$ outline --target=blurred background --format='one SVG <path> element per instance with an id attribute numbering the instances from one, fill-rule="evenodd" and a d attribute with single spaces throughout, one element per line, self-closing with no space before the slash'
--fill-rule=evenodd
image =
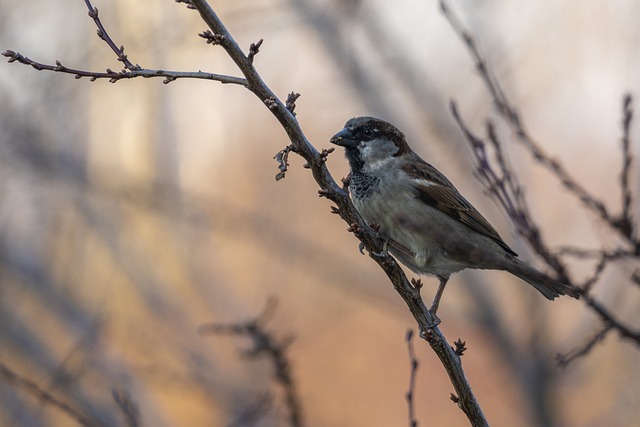
<path id="1" fill-rule="evenodd" d="M 114 85 L 2 62 L 0 69 L 0 362 L 101 425 L 126 425 L 111 393 L 115 389 L 131 397 L 145 426 L 289 426 L 282 388 L 274 381 L 270 359 L 245 357 L 251 340 L 198 333 L 203 324 L 245 322 L 261 314 L 271 297 L 279 302 L 265 327 L 279 340 L 296 337 L 287 350 L 306 426 L 407 426 L 407 401 L 410 367 L 404 335 L 415 323 L 379 267 L 358 253 L 358 243 L 322 197 L 304 163 L 292 154 L 286 179 L 276 182 L 277 164 L 272 157 L 288 144 L 285 133 L 262 103 L 243 87 L 185 79 L 166 85 L 159 79 L 120 81 Z M 433 1 L 281 0 L 211 2 L 241 47 L 265 38 L 254 63 L 268 85 L 283 99 L 292 91 L 301 93 L 296 112 L 309 140 L 319 149 L 354 115 L 376 115 L 398 125 L 418 153 L 445 173 L 526 261 L 542 266 L 513 232 L 508 220 L 473 176 L 471 154 L 448 110 L 452 99 L 471 128 L 481 134 L 487 119 L 497 116 L 467 50 Z M 627 91 L 640 98 L 640 1 L 451 1 L 452 10 L 476 37 L 498 80 L 521 113 L 531 135 L 613 211 L 618 212 L 622 97 Z M 490 423 L 496 426 L 636 426 L 640 424 L 640 349 L 611 334 L 587 356 L 561 370 L 554 356 L 582 345 L 600 326 L 584 305 L 566 297 L 550 303 L 521 281 L 500 272 L 467 272 L 453 276 L 439 310 L 445 336 L 468 343 L 463 362 L 469 381 Z M 146 68 L 239 74 L 221 48 L 207 45 L 196 35 L 206 28 L 197 13 L 171 1 L 93 0 L 115 43 L 124 45 L 130 60 Z M 17 51 L 37 61 L 88 70 L 121 69 L 121 65 L 99 37 L 82 1 L 0 0 L 0 49 Z M 529 203 L 546 240 L 554 247 L 568 244 L 591 249 L 615 247 L 620 241 L 523 150 L 505 125 L 497 127 L 512 163 L 526 189 Z M 433 352 L 418 338 L 415 410 L 420 425 L 465 426 L 467 419 L 449 399 L 452 386 Z M 70 426 L 76 421 L 5 379 L 0 382 L 0 426 Z M 627 280 L 638 264 L 620 261 L 608 267 L 593 293 L 631 326 L 640 326 L 639 293 Z M 347 175 L 346 159 L 337 150 L 327 162 L 336 179 Z M 570 263 L 571 272 L 579 282 L 593 273 L 593 262 Z M 640 159 L 640 120 L 632 123 L 633 154 Z M 431 297 L 437 281 L 425 277 L 424 299 Z"/>

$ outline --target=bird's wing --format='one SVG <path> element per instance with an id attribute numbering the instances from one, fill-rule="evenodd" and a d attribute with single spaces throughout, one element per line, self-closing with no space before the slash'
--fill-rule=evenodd
<path id="1" fill-rule="evenodd" d="M 518 256 L 502 239 L 497 232 L 485 218 L 462 196 L 448 179 L 427 162 L 420 163 L 420 167 L 414 165 L 405 169 L 405 172 L 417 180 L 415 185 L 417 192 L 417 198 L 428 205 L 437 209 L 452 218 L 471 228 L 472 230 L 492 239 L 502 247 L 510 254 Z"/>

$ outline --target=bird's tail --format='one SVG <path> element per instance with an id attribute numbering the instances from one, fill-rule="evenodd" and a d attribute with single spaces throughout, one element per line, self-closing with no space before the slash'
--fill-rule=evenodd
<path id="1" fill-rule="evenodd" d="M 505 266 L 506 270 L 525 281 L 534 287 L 548 299 L 552 300 L 561 295 L 567 295 L 579 300 L 580 294 L 576 288 L 570 285 L 565 284 L 553 279 L 522 261 L 518 259 L 514 259 Z"/>

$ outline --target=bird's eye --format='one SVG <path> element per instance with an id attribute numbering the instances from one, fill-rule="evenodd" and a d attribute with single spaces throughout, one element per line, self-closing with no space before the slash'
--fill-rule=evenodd
<path id="1" fill-rule="evenodd" d="M 363 130 L 363 135 L 367 137 L 368 137 L 372 136 L 374 132 L 373 129 L 369 128 L 367 128 Z"/>

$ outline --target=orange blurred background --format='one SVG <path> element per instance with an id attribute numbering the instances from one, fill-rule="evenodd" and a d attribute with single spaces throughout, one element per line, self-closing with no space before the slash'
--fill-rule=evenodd
<path id="1" fill-rule="evenodd" d="M 292 154 L 286 179 L 276 182 L 277 164 L 272 157 L 289 142 L 269 110 L 245 88 L 208 81 L 179 80 L 165 86 L 160 79 L 96 82 L 4 63 L 0 73 L 0 362 L 104 425 L 124 425 L 110 390 L 124 390 L 137 405 L 144 426 L 288 426 L 283 397 L 268 359 L 243 357 L 250 340 L 197 333 L 202 324 L 243 322 L 259 316 L 270 296 L 278 300 L 277 310 L 265 327 L 280 339 L 296 336 L 288 351 L 307 426 L 391 426 L 408 424 L 406 401 L 410 364 L 404 337 L 415 322 L 377 265 L 358 253 L 358 243 L 322 197 L 301 159 Z M 539 264 L 473 175 L 471 154 L 448 111 L 449 100 L 455 100 L 468 124 L 481 135 L 488 117 L 500 122 L 470 57 L 434 2 L 318 0 L 210 2 L 241 46 L 265 39 L 254 64 L 272 90 L 284 100 L 290 91 L 299 92 L 297 116 L 310 141 L 319 149 L 329 147 L 328 139 L 353 115 L 377 115 L 404 130 L 414 150 L 446 174 L 524 259 Z M 616 212 L 619 206 L 621 107 L 624 92 L 640 97 L 640 3 L 631 0 L 510 2 L 451 2 L 452 9 L 477 38 L 506 94 L 520 110 L 530 133 L 588 189 Z M 638 426 L 640 422 L 640 352 L 612 334 L 588 356 L 561 370 L 553 357 L 581 345 L 600 325 L 582 304 L 566 297 L 550 304 L 518 279 L 496 272 L 464 272 L 451 280 L 439 311 L 443 332 L 452 341 L 460 337 L 469 347 L 462 360 L 469 380 L 491 426 Z M 93 1 L 116 44 L 123 44 L 131 61 L 147 68 L 239 74 L 221 48 L 207 45 L 196 35 L 206 28 L 197 13 L 171 1 Z M 89 70 L 121 69 L 114 55 L 98 37 L 82 1 L 0 0 L 0 49 L 17 51 L 37 61 Z M 551 246 L 614 247 L 617 240 L 518 145 L 506 126 L 498 126 L 512 164 L 524 184 L 531 209 Z M 433 352 L 417 338 L 416 417 L 420 425 L 465 426 L 468 421 L 448 396 L 454 390 Z M 75 421 L 11 384 L 0 381 L 0 426 L 68 426 Z M 626 280 L 638 264 L 620 262 L 607 269 L 594 294 L 630 325 L 640 326 L 639 293 Z M 337 150 L 327 162 L 336 179 L 347 175 L 347 163 Z M 245 418 L 268 391 L 273 405 L 251 422 Z M 578 281 L 590 276 L 594 263 L 569 264 Z M 638 119 L 632 125 L 633 154 L 640 159 Z M 425 278 L 424 298 L 430 299 L 436 280 Z"/>

